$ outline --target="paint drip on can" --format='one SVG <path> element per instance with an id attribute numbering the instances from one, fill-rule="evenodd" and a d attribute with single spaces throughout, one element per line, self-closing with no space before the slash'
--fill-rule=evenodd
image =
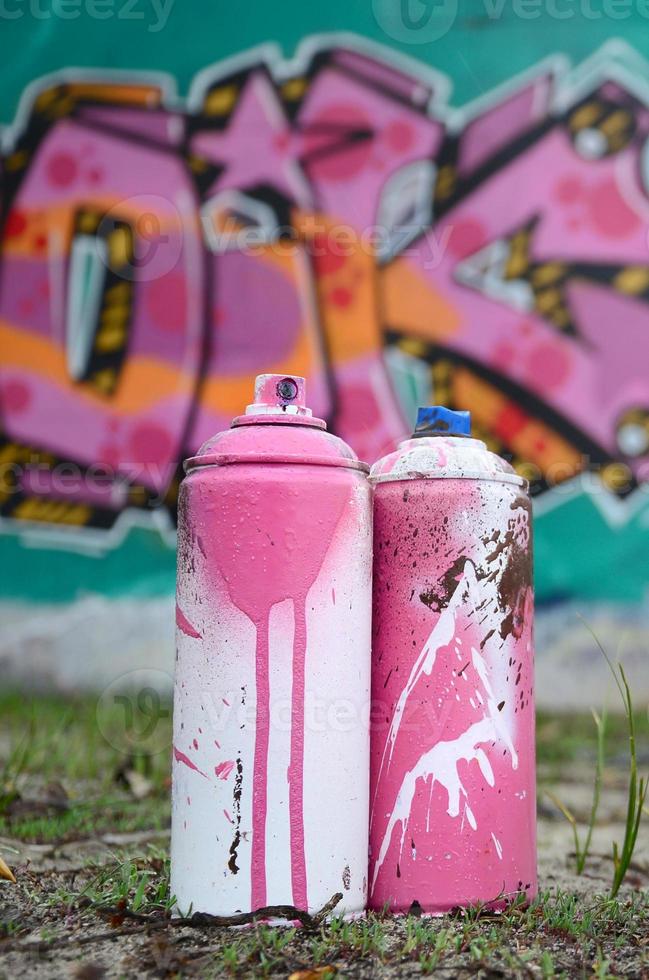
<path id="1" fill-rule="evenodd" d="M 263 375 L 257 379 L 254 404 L 189 459 L 180 492 L 177 589 L 177 654 L 175 670 L 171 886 L 180 912 L 197 911 L 226 915 L 285 904 L 315 912 L 337 892 L 344 894 L 336 912 L 359 912 L 366 902 L 369 789 L 369 727 L 371 604 L 371 496 L 366 466 L 305 407 L 303 378 Z"/>
<path id="2" fill-rule="evenodd" d="M 532 538 L 530 506 L 526 482 L 480 441 L 470 437 L 470 415 L 435 407 L 420 410 L 414 436 L 373 466 L 369 477 L 374 486 L 374 562 L 369 907 L 406 911 L 416 902 L 424 912 L 438 913 L 480 902 L 498 908 L 522 892 L 530 899 L 537 890 L 531 550 Z"/>

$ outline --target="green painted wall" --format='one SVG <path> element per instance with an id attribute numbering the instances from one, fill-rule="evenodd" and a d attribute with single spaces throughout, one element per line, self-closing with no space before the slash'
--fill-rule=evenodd
<path id="1" fill-rule="evenodd" d="M 613 36 L 627 40 L 642 54 L 649 56 L 649 4 L 644 0 L 461 0 L 445 0 L 437 5 L 440 20 L 457 11 L 449 32 L 430 43 L 405 43 L 385 33 L 376 17 L 388 19 L 397 0 L 327 0 L 326 4 L 296 0 L 248 0 L 239 4 L 218 0 L 84 0 L 8 0 L 0 4 L 0 51 L 3 85 L 2 116 L 10 120 L 22 90 L 32 78 L 68 65 L 165 71 L 175 75 L 180 94 L 185 94 L 193 74 L 203 66 L 270 40 L 280 43 L 288 56 L 305 35 L 320 32 L 350 31 L 389 45 L 447 74 L 453 83 L 453 102 L 460 106 L 551 54 L 562 52 L 579 62 Z M 102 21 L 88 14 L 93 10 L 101 11 Z"/>
<path id="2" fill-rule="evenodd" d="M 459 107 L 550 55 L 561 52 L 577 63 L 614 36 L 629 41 L 639 53 L 649 57 L 649 3 L 620 0 L 517 0 L 460 0 L 453 18 L 453 0 L 439 5 L 440 34 L 444 16 L 453 21 L 448 31 L 429 43 L 410 43 L 385 33 L 379 22 L 390 22 L 389 4 L 364 0 L 327 0 L 326 4 L 296 0 L 249 0 L 240 4 L 216 0 L 176 0 L 172 4 L 142 0 L 59 0 L 2 0 L 0 7 L 0 76 L 3 88 L 1 119 L 12 121 L 20 95 L 32 79 L 67 66 L 136 69 L 167 72 L 175 77 L 180 95 L 184 95 L 193 76 L 203 67 L 267 41 L 277 41 L 288 56 L 304 36 L 320 32 L 349 31 L 388 45 L 446 74 L 452 82 L 451 102 Z M 645 548 L 649 509 L 647 502 L 622 529 L 612 529 L 588 498 L 583 496 L 539 516 L 537 528 L 536 572 L 539 599 L 553 599 L 571 593 L 577 579 L 584 598 L 638 600 L 649 577 L 649 549 Z M 136 529 L 103 556 L 68 553 L 63 546 L 45 550 L 5 532 L 0 537 L 0 561 L 4 570 L 3 597 L 66 601 L 85 592 L 159 594 L 173 588 L 174 552 L 157 532 Z"/>

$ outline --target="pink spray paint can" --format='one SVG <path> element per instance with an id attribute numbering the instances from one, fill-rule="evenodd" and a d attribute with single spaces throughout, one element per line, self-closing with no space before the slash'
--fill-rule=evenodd
<path id="1" fill-rule="evenodd" d="M 433 915 L 479 902 L 499 908 L 521 892 L 530 898 L 536 893 L 535 772 L 530 504 L 525 481 L 480 441 L 470 437 L 470 413 L 421 408 L 414 436 L 374 465 L 369 478 L 374 485 L 374 577 L 372 693 L 370 865 L 369 907 L 407 911 L 414 903 Z"/>
<path id="2" fill-rule="evenodd" d="M 337 913 L 363 910 L 367 893 L 372 532 L 371 495 L 366 466 L 305 407 L 303 378 L 263 375 L 257 378 L 254 405 L 189 459 L 180 493 L 177 594 L 177 659 L 175 671 L 171 888 L 180 909 L 227 915 L 284 903 L 315 912 L 337 892 L 344 894 Z"/>

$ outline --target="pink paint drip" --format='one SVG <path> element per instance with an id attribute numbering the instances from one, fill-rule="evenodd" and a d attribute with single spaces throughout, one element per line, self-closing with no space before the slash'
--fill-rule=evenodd
<path id="1" fill-rule="evenodd" d="M 308 908 L 307 897 L 306 866 L 304 832 L 303 803 L 304 718 L 305 671 L 307 640 L 305 599 L 294 599 L 294 620 L 295 626 L 293 656 L 293 680 L 290 759 L 288 773 L 290 825 L 290 835 L 292 858 L 292 869 L 291 873 L 294 905 L 299 908 Z"/>
<path id="2" fill-rule="evenodd" d="M 253 910 L 266 906 L 266 875 L 265 870 L 266 854 L 267 779 L 270 698 L 269 669 L 268 621 L 257 622 L 256 659 L 256 732 L 254 756 L 253 807 L 252 830 L 251 885 L 252 905 Z"/>

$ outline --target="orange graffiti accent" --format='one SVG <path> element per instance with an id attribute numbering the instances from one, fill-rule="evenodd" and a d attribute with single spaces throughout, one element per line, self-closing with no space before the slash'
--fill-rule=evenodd
<path id="1" fill-rule="evenodd" d="M 111 413 L 130 415 L 145 411 L 174 396 L 194 393 L 195 383 L 192 378 L 156 359 L 141 357 L 130 359 L 122 369 L 118 386 L 108 404 L 103 396 L 97 395 L 89 385 L 74 383 L 70 380 L 63 350 L 49 340 L 29 334 L 0 320 L 0 346 L 9 353 L 5 361 L 8 366 L 19 368 L 41 376 L 49 382 L 65 389 L 74 389 L 75 396 L 105 410 L 109 405 Z"/>
<path id="2" fill-rule="evenodd" d="M 98 101 L 150 108 L 159 107 L 163 100 L 163 93 L 159 86 L 147 85 L 109 83 L 105 84 L 87 83 L 72 83 L 66 86 L 67 93 L 76 99 Z"/>
<path id="3" fill-rule="evenodd" d="M 31 210 L 27 208 L 9 212 L 8 225 L 0 242 L 2 254 L 8 258 L 34 258 L 41 262 L 45 254 L 49 260 L 68 258 L 76 213 L 79 207 L 78 196 L 72 195 L 68 204 L 64 202 L 52 207 Z M 128 222 L 137 230 L 143 215 L 150 221 L 155 219 L 155 226 L 147 226 L 145 237 L 156 239 L 171 234 L 177 236 L 187 234 L 200 235 L 200 221 L 193 208 L 183 213 L 175 211 L 167 215 L 162 212 L 149 213 L 137 196 L 131 200 L 112 194 L 92 194 L 93 215 L 98 216 L 100 224 L 103 215 L 110 214 L 111 219 Z M 97 219 L 87 230 L 89 235 L 94 233 L 97 229 Z"/>
<path id="4" fill-rule="evenodd" d="M 46 255 L 48 259 L 67 258 L 74 222 L 75 203 L 68 206 L 34 210 L 24 209 L 9 212 L 2 244 L 2 254 L 8 258 L 34 258 L 40 263 Z"/>
<path id="5" fill-rule="evenodd" d="M 161 89 L 158 85 L 125 83 L 80 81 L 49 88 L 40 92 L 35 101 L 35 108 L 40 111 L 46 110 L 49 106 L 62 100 L 105 102 L 107 103 L 151 108 L 160 107 L 164 97 Z"/>
<path id="6" fill-rule="evenodd" d="M 459 368 L 453 375 L 453 395 L 455 402 L 470 410 L 477 429 L 490 432 L 503 441 L 516 456 L 538 467 L 543 477 L 555 484 L 574 477 L 584 469 L 584 458 L 568 442 L 543 423 L 529 416 L 492 385 L 478 378 L 470 370 Z"/>
<path id="7" fill-rule="evenodd" d="M 434 342 L 445 340 L 459 331 L 462 325 L 462 317 L 459 310 L 430 285 L 409 262 L 407 258 L 394 259 L 381 273 L 381 299 L 384 323 L 392 330 Z"/>
<path id="8" fill-rule="evenodd" d="M 320 214 L 293 212 L 296 229 L 310 249 L 320 321 L 329 355 L 334 363 L 346 362 L 363 355 L 383 350 L 378 301 L 376 256 L 373 251 L 346 225 L 344 237 L 337 237 L 342 224 L 331 217 Z"/>

